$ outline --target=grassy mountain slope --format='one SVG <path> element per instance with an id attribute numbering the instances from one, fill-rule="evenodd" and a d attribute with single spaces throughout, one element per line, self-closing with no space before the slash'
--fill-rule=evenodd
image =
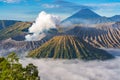
<path id="1" fill-rule="evenodd" d="M 0 20 L 0 30 L 3 29 L 4 29 L 11 26 L 12 25 L 18 22 L 19 22 L 21 21 L 9 20 Z"/>
<path id="2" fill-rule="evenodd" d="M 53 58 L 68 59 L 72 59 L 77 58 L 85 60 L 92 60 L 97 59 L 102 60 L 109 59 L 113 58 L 113 56 L 109 54 L 105 51 L 95 48 L 88 44 L 84 41 L 79 39 L 78 37 L 72 36 L 57 36 L 55 37 L 54 37 L 50 40 L 38 48 L 30 52 L 28 56 L 30 57 L 41 58 Z"/>
<path id="3" fill-rule="evenodd" d="M 12 37 L 20 35 L 24 35 L 26 30 L 26 29 L 30 27 L 31 23 L 27 22 L 18 22 L 16 23 L 10 27 L 0 30 L 0 40 L 2 40 Z"/>

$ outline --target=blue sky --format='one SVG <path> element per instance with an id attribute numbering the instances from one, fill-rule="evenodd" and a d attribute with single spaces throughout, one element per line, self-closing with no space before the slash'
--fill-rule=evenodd
<path id="1" fill-rule="evenodd" d="M 109 17 L 115 15 L 120 15 L 120 0 L 0 0 L 0 19 L 3 20 L 1 19 L 8 20 L 16 20 L 31 21 L 35 20 L 35 19 L 40 12 L 43 11 L 47 11 L 45 12 L 61 16 L 62 18 L 63 19 L 73 14 L 79 10 L 84 8 L 88 8 L 94 11 L 102 16 L 106 16 Z"/>

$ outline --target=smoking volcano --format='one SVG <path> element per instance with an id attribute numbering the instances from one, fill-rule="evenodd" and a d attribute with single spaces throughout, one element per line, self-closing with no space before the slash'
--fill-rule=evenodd
<path id="1" fill-rule="evenodd" d="M 51 29 L 54 28 L 58 27 L 56 26 L 59 25 L 60 21 L 60 18 L 59 17 L 54 15 L 48 14 L 46 12 L 42 11 L 37 18 L 35 22 L 36 23 L 32 23 L 34 24 L 29 28 L 29 33 L 32 33 L 27 35 L 26 36 L 26 40 L 29 41 L 35 41 L 40 40 L 44 37 L 46 36 L 46 32 Z"/>

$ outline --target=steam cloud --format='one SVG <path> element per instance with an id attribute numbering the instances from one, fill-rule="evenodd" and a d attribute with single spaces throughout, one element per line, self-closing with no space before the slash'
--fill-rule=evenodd
<path id="1" fill-rule="evenodd" d="M 47 35 L 45 34 L 48 30 L 52 28 L 56 28 L 59 24 L 60 22 L 60 18 L 59 17 L 54 15 L 48 14 L 46 12 L 42 11 L 37 18 L 35 22 L 36 23 L 32 23 L 34 24 L 29 28 L 29 33 L 34 33 L 32 35 L 28 34 L 30 35 L 26 35 L 26 40 L 29 41 L 36 41 L 41 39 Z"/>
<path id="2" fill-rule="evenodd" d="M 3 56 L 7 56 L 9 53 L 17 51 L 16 50 L 16 48 L 12 48 L 8 49 L 7 50 L 5 49 L 0 49 L 0 57 Z"/>
<path id="3" fill-rule="evenodd" d="M 117 58 L 112 60 L 104 61 L 92 61 L 86 62 L 79 60 L 61 60 L 45 59 L 37 59 L 25 58 L 20 60 L 20 61 L 25 67 L 28 63 L 32 63 L 38 67 L 40 78 L 41 76 L 41 80 L 120 80 L 120 75 L 119 77 L 120 71 L 120 63 L 119 65 L 120 60 L 120 56 L 117 56 Z M 113 54 L 112 52 L 113 55 L 115 51 L 116 53 L 116 50 L 112 50 Z M 112 49 L 108 50 L 106 51 L 112 51 L 110 50 Z M 120 48 L 119 51 L 120 53 Z M 118 50 L 117 51 L 118 53 Z"/>

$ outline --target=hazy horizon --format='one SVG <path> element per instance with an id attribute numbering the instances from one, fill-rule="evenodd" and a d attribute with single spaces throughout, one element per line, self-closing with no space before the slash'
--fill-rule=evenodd
<path id="1" fill-rule="evenodd" d="M 26 0 L 22 1 L 24 0 L 0 0 L 0 8 L 1 6 L 0 11 L 1 11 L 0 16 L 1 16 L 0 20 L 12 20 L 29 21 L 34 21 L 38 14 L 42 11 L 44 11 L 48 13 L 57 15 L 61 17 L 63 19 L 64 19 L 73 14 L 79 10 L 85 8 L 91 9 L 92 10 L 99 14 L 99 15 L 109 17 L 116 15 L 120 15 L 120 1 L 118 0 L 102 0 L 98 1 L 94 0 L 89 1 L 87 0 L 69 0 L 71 1 L 67 0 L 36 0 L 30 1 Z"/>

